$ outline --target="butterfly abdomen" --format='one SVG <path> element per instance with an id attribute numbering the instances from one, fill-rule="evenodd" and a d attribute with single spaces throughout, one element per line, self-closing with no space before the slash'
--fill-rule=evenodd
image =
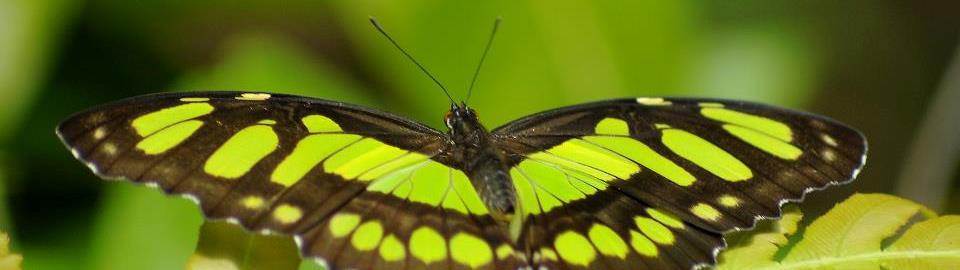
<path id="1" fill-rule="evenodd" d="M 493 215 L 499 220 L 507 221 L 514 211 L 516 202 L 516 192 L 509 174 L 507 172 L 507 166 L 504 158 L 492 149 L 481 149 L 474 155 L 467 158 L 465 170 L 473 185 L 479 194 L 481 199 Z"/>

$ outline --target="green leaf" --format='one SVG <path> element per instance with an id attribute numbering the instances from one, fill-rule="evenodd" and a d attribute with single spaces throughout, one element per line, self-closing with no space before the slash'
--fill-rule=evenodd
<path id="1" fill-rule="evenodd" d="M 206 222 L 200 230 L 200 237 L 196 251 L 188 261 L 185 269 L 192 270 L 245 270 L 260 269 L 293 270 L 298 269 L 300 263 L 299 252 L 293 240 L 289 236 L 275 235 L 265 235 L 247 231 L 236 225 L 224 222 Z"/>
<path id="2" fill-rule="evenodd" d="M 153 270 L 176 269 L 181 268 L 191 252 L 192 245 L 196 242 L 196 229 L 203 221 L 194 203 L 180 198 L 171 198 L 156 190 L 128 183 L 109 182 L 105 191 L 103 205 L 98 214 L 89 247 L 80 247 L 80 249 L 89 248 L 91 255 L 89 269 L 114 270 L 134 269 Z M 78 267 L 74 266 L 57 269 L 75 269 Z M 32 258 L 28 252 L 27 258 Z"/>
<path id="3" fill-rule="evenodd" d="M 795 234 L 799 217 L 788 211 L 781 220 L 763 223 L 748 237 L 738 234 L 727 236 L 732 247 L 720 255 L 720 264 L 716 269 L 925 269 L 951 269 L 960 264 L 960 216 L 944 216 L 940 217 L 922 205 L 893 196 L 880 194 L 855 194 L 815 220 L 799 234 Z M 916 218 L 925 220 L 909 225 Z"/>
<path id="4" fill-rule="evenodd" d="M 790 205 L 784 208 L 783 215 L 779 220 L 766 220 L 759 222 L 754 230 L 735 232 L 725 236 L 729 249 L 720 254 L 720 260 L 726 262 L 734 262 L 721 265 L 720 269 L 749 269 L 775 266 L 776 262 L 769 260 L 760 260 L 756 258 L 774 258 L 780 248 L 788 243 L 788 236 L 796 232 L 803 215 L 795 205 Z"/>

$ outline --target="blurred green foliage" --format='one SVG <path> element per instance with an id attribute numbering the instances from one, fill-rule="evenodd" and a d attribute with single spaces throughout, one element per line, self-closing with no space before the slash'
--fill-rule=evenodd
<path id="1" fill-rule="evenodd" d="M 183 266 L 196 246 L 202 218 L 198 210 L 186 200 L 165 197 L 158 191 L 123 183 L 99 181 L 65 151 L 53 135 L 53 126 L 70 114 L 106 101 L 157 91 L 215 90 L 257 90 L 297 94 L 361 104 L 404 115 L 438 128 L 448 103 L 437 87 L 378 34 L 367 22 L 368 16 L 376 16 L 389 32 L 450 89 L 455 98 L 463 97 L 495 17 L 503 16 L 503 23 L 470 102 L 490 129 L 530 113 L 570 104 L 624 96 L 705 96 L 754 100 L 827 114 L 863 129 L 873 143 L 872 168 L 853 186 L 832 189 L 834 199 L 852 191 L 889 191 L 898 157 L 911 133 L 909 123 L 921 116 L 923 100 L 933 88 L 956 39 L 957 13 L 951 1 L 919 4 L 906 11 L 893 1 L 776 3 L 764 1 L 634 1 L 564 2 L 500 0 L 474 3 L 446 1 L 179 1 L 145 0 L 35 1 L 15 0 L 0 2 L 0 92 L 0 106 L 0 197 L 0 229 L 12 232 L 14 250 L 23 254 L 26 269 L 175 269 Z M 814 195 L 829 203 L 831 195 Z"/>

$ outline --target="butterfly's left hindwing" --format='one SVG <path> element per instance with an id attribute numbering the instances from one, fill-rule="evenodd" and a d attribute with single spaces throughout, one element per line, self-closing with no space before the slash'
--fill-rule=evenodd
<path id="1" fill-rule="evenodd" d="M 503 227 L 495 223 L 464 174 L 460 170 L 432 158 L 446 145 L 441 133 L 420 124 L 387 114 L 341 103 L 293 96 L 231 92 L 210 92 L 149 95 L 108 104 L 71 117 L 58 127 L 58 134 L 75 156 L 104 178 L 123 179 L 158 187 L 165 191 L 195 199 L 208 218 L 234 221 L 253 231 L 272 231 L 296 235 L 304 257 L 320 259 L 333 268 L 421 269 L 432 268 L 516 269 L 520 263 Z"/>
<path id="2" fill-rule="evenodd" d="M 684 269 L 713 263 L 715 251 L 723 246 L 722 232 L 752 227 L 757 218 L 779 217 L 782 202 L 800 200 L 807 191 L 852 180 L 864 162 L 866 142 L 859 132 L 827 118 L 746 102 L 701 99 L 639 98 L 584 104 L 533 115 L 510 123 L 493 131 L 499 145 L 510 156 L 513 163 L 511 174 L 518 194 L 521 214 L 525 217 L 519 244 L 532 252 L 533 263 L 558 268 L 607 268 Z"/>

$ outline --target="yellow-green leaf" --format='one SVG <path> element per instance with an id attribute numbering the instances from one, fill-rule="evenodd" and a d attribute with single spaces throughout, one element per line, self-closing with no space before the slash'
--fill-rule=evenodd
<path id="1" fill-rule="evenodd" d="M 207 222 L 201 228 L 199 241 L 195 252 L 188 261 L 185 269 L 192 270 L 249 270 L 260 269 L 297 270 L 300 264 L 299 253 L 291 237 L 280 235 L 266 235 L 249 232 L 236 225 L 224 222 Z"/>
<path id="2" fill-rule="evenodd" d="M 780 248 L 788 243 L 788 236 L 796 232 L 803 215 L 795 205 L 790 205 L 784 208 L 783 215 L 779 220 L 766 220 L 759 222 L 754 230 L 736 232 L 725 236 L 729 249 L 719 255 L 719 260 L 725 262 L 720 269 L 750 269 L 776 266 L 776 261 L 757 258 L 773 258 Z"/>
<path id="3" fill-rule="evenodd" d="M 894 196 L 879 194 L 855 194 L 812 222 L 801 234 L 790 236 L 790 241 L 782 236 L 793 234 L 796 230 L 789 224 L 796 224 L 796 219 L 788 211 L 782 220 L 776 223 L 781 229 L 759 226 L 757 231 L 744 239 L 739 234 L 728 237 L 731 243 L 731 249 L 721 254 L 718 269 L 939 269 L 952 269 L 960 264 L 960 216 L 944 216 L 940 217 L 922 205 Z M 911 224 L 918 217 L 925 220 Z M 901 235 L 897 235 L 901 231 L 906 231 Z M 788 241 L 796 245 L 787 245 Z"/>

